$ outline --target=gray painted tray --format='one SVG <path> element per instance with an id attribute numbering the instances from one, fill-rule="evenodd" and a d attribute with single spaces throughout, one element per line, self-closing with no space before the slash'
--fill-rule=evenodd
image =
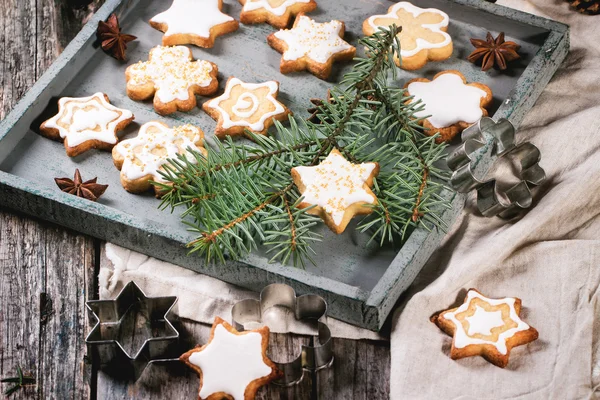
<path id="1" fill-rule="evenodd" d="M 58 98 L 64 96 L 81 96 L 100 91 L 107 93 L 114 105 L 132 110 L 137 118 L 125 133 L 126 138 L 134 135 L 139 125 L 156 118 L 170 124 L 188 122 L 200 126 L 207 134 L 207 142 L 213 140 L 214 121 L 198 108 L 189 113 L 179 113 L 163 118 L 153 112 L 152 104 L 131 101 L 125 94 L 124 70 L 128 64 L 146 59 L 150 48 L 160 43 L 162 34 L 148 26 L 148 19 L 169 6 L 170 0 L 107 0 L 105 4 L 0 125 L 0 204 L 127 247 L 132 249 L 257 291 L 269 283 L 282 282 L 292 285 L 299 293 L 318 293 L 328 300 L 330 315 L 362 327 L 379 330 L 401 293 L 408 287 L 439 243 L 445 232 L 419 229 L 413 232 L 402 248 L 366 246 L 367 236 L 359 234 L 350 226 L 344 234 L 336 236 L 323 226 L 319 228 L 325 239 L 314 248 L 318 252 L 317 265 L 303 270 L 268 262 L 259 252 L 242 261 L 223 264 L 205 264 L 201 256 L 188 256 L 184 245 L 192 238 L 180 222 L 178 215 L 158 211 L 158 201 L 151 195 L 132 195 L 122 189 L 109 152 L 92 151 L 72 159 L 66 157 L 63 145 L 37 135 L 39 123 L 56 111 Z M 398 86 L 415 76 L 431 77 L 442 69 L 459 69 L 469 80 L 482 82 L 490 86 L 495 94 L 492 112 L 495 118 L 507 117 L 518 126 L 566 55 L 569 45 L 568 26 L 478 0 L 414 0 L 416 6 L 441 8 L 451 16 L 450 32 L 455 44 L 453 57 L 445 62 L 431 63 L 416 73 L 400 72 Z M 241 26 L 238 31 L 218 39 L 213 49 L 202 49 L 191 46 L 195 58 L 209 60 L 218 64 L 221 90 L 227 77 L 234 76 L 246 81 L 278 80 L 281 84 L 281 99 L 298 115 L 304 115 L 310 98 L 323 96 L 331 82 L 322 81 L 307 73 L 281 75 L 278 70 L 280 55 L 266 44 L 265 37 L 275 29 L 267 25 Z M 465 60 L 471 49 L 469 37 L 485 37 L 486 30 L 506 32 L 507 38 L 522 44 L 522 59 L 507 73 L 496 72 L 484 73 Z M 321 0 L 317 12 L 310 15 L 321 22 L 335 18 L 346 22 L 348 39 L 353 45 L 361 35 L 361 23 L 367 16 L 384 13 L 392 2 L 384 0 L 349 0 L 344 2 Z M 104 54 L 95 42 L 95 30 L 99 20 L 105 20 L 113 11 L 119 14 L 124 32 L 138 35 L 138 41 L 129 44 L 129 63 L 121 64 Z M 97 176 L 99 181 L 110 185 L 109 191 L 96 203 L 59 192 L 52 178 L 71 175 L 77 167 L 86 178 Z M 464 196 L 445 192 L 453 207 L 442 215 L 449 226 L 464 206 Z M 490 167 L 489 144 L 475 163 L 476 173 L 485 174 Z M 223 11 L 237 17 L 242 7 L 236 2 L 228 0 Z M 350 66 L 337 66 L 331 81 L 337 81 Z"/>

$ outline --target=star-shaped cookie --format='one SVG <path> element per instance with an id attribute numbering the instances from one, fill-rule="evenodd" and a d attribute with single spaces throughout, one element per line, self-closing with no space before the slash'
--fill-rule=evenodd
<path id="1" fill-rule="evenodd" d="M 131 111 L 115 107 L 109 103 L 109 97 L 105 94 L 100 92 L 88 97 L 62 97 L 57 104 L 59 109 L 56 115 L 42 123 L 40 127 L 40 134 L 55 140 L 63 141 L 68 156 L 73 157 L 93 148 L 109 150 L 119 141 L 116 132 L 123 130 L 135 117 Z"/>
<path id="2" fill-rule="evenodd" d="M 416 78 L 409 81 L 405 86 L 410 96 L 414 96 L 414 101 L 421 99 L 425 108 L 415 113 L 416 118 L 426 118 L 420 122 L 426 128 L 425 133 L 432 135 L 439 133 L 438 142 L 450 141 L 459 133 L 483 117 L 488 115 L 486 108 L 491 105 L 493 95 L 491 89 L 487 86 L 478 82 L 468 84 L 465 77 L 457 70 L 448 70 L 437 73 L 431 81 L 425 78 Z"/>
<path id="3" fill-rule="evenodd" d="M 333 61 L 348 61 L 354 59 L 356 48 L 343 40 L 345 29 L 344 23 L 336 20 L 324 23 L 318 23 L 301 13 L 297 16 L 292 29 L 280 30 L 269 35 L 267 39 L 270 46 L 283 54 L 280 65 L 280 71 L 285 74 L 296 71 L 307 70 L 321 79 L 327 79 L 331 73 Z"/>
<path id="4" fill-rule="evenodd" d="M 279 91 L 279 83 L 275 81 L 269 81 L 261 83 L 246 83 L 237 78 L 232 77 L 228 80 L 224 94 L 203 104 L 203 109 L 212 117 L 218 121 L 215 133 L 220 139 L 227 135 L 242 135 L 246 129 L 257 134 L 265 135 L 275 120 L 281 121 L 287 119 L 289 114 L 291 114 L 290 110 L 276 99 Z"/>
<path id="5" fill-rule="evenodd" d="M 256 393 L 260 387 L 281 376 L 274 363 L 266 355 L 269 337 L 269 328 L 265 326 L 252 331 L 238 332 L 229 324 L 220 318 L 216 317 L 211 329 L 209 340 L 206 345 L 192 349 L 181 356 L 180 360 L 197 372 L 200 377 L 199 399 L 216 399 L 231 398 L 235 400 L 250 400 L 255 398 Z"/>
<path id="6" fill-rule="evenodd" d="M 371 35 L 381 27 L 387 27 L 393 24 L 403 29 L 398 35 L 400 42 L 400 58 L 395 54 L 395 61 L 398 66 L 406 70 L 415 70 L 423 67 L 429 61 L 439 61 L 447 59 L 451 56 L 453 49 L 452 39 L 447 32 L 449 22 L 449 18 L 447 14 L 437 9 L 431 8 L 423 9 L 403 0 L 391 6 L 386 15 L 374 15 L 363 22 L 363 32 L 367 35 Z"/>
<path id="7" fill-rule="evenodd" d="M 240 18 L 241 22 L 245 24 L 253 24 L 265 22 L 273 26 L 281 29 L 287 27 L 293 16 L 302 13 L 310 12 L 315 10 L 317 6 L 315 0 L 239 0 L 243 6 Z"/>
<path id="8" fill-rule="evenodd" d="M 459 307 L 442 311 L 433 316 L 431 320 L 442 330 L 453 338 L 450 355 L 452 359 L 458 359 L 466 357 L 479 355 L 496 366 L 503 368 L 508 364 L 511 348 L 532 342 L 538 338 L 538 333 L 536 329 L 531 327 L 520 318 L 521 300 L 517 298 L 490 299 L 474 289 L 469 289 L 463 304 Z"/>
<path id="9" fill-rule="evenodd" d="M 333 149 L 330 153 L 319 165 L 295 167 L 291 169 L 292 178 L 304 198 L 298 207 L 303 208 L 315 206 L 307 212 L 313 215 L 320 216 L 331 230 L 338 234 L 342 233 L 352 218 L 360 214 L 368 214 L 372 212 L 372 207 L 367 206 L 377 204 L 377 199 L 371 188 L 373 184 L 373 179 L 379 174 L 379 164 L 375 162 L 368 163 L 354 164 L 347 161 L 339 150 Z"/>
<path id="10" fill-rule="evenodd" d="M 162 44 L 168 46 L 182 44 L 193 44 L 200 47 L 209 48 L 214 46 L 215 37 L 232 32 L 238 29 L 239 23 L 232 17 L 222 12 L 222 0 L 173 0 L 171 7 L 167 10 L 153 17 L 150 21 L 151 26 L 165 33 L 163 37 Z"/>
<path id="11" fill-rule="evenodd" d="M 169 159 L 175 159 L 178 155 L 185 155 L 190 162 L 196 162 L 196 158 L 189 153 L 190 149 L 206 156 L 207 152 L 203 145 L 204 132 L 200 129 L 188 124 L 172 128 L 159 121 L 151 121 L 141 126 L 138 134 L 135 138 L 124 140 L 114 147 L 112 153 L 114 164 L 120 171 L 120 179 L 124 188 L 131 193 L 138 193 L 148 191 L 152 186 L 151 181 L 167 184 L 160 172 Z M 154 186 L 155 194 L 159 196 L 164 193 L 164 189 Z"/>
<path id="12" fill-rule="evenodd" d="M 178 111 L 189 111 L 197 105 L 195 95 L 210 95 L 216 92 L 218 88 L 218 83 L 217 79 L 218 69 L 215 63 L 202 60 L 192 61 L 192 54 L 189 48 L 182 46 L 165 47 L 157 46 L 150 50 L 149 61 L 139 62 L 131 65 L 126 69 L 127 95 L 134 100 L 144 100 L 154 97 L 153 103 L 156 112 L 162 115 L 167 115 Z"/>

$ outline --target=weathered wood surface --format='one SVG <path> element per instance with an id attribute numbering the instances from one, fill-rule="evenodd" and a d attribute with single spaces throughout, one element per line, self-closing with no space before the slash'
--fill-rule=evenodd
<path id="1" fill-rule="evenodd" d="M 96 277 L 101 262 L 107 262 L 101 255 L 101 244 L 92 238 L 0 208 L 0 378 L 14 376 L 17 365 L 36 378 L 37 384 L 19 391 L 10 398 L 19 399 L 194 399 L 198 388 L 198 377 L 180 364 L 152 365 L 136 383 L 117 380 L 99 371 L 92 371 L 86 360 L 84 339 L 90 328 L 84 301 L 97 297 Z M 0 0 L 0 119 L 6 114 L 41 75 L 78 31 L 91 11 L 98 7 L 101 0 Z M 334 339 L 335 362 L 333 367 L 306 378 L 296 387 L 284 389 L 272 385 L 259 391 L 258 399 L 385 399 L 389 397 L 389 344 L 381 342 Z M 273 333 L 271 337 L 271 351 L 279 356 L 292 357 L 306 337 Z M 182 338 L 191 346 L 206 342 L 210 327 L 191 322 L 183 322 Z M 2 392 L 10 386 L 2 384 Z"/>

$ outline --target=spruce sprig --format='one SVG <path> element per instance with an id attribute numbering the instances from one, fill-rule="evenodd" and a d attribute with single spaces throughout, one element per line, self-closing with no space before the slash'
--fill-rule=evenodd
<path id="1" fill-rule="evenodd" d="M 352 70 L 345 75 L 340 85 L 331 90 L 331 102 L 324 102 L 318 108 L 317 114 L 321 124 L 302 121 L 291 116 L 288 128 L 275 122 L 277 135 L 269 137 L 248 133 L 255 143 L 249 144 L 229 138 L 210 147 L 206 157 L 196 152 L 191 160 L 181 156 L 170 161 L 162 174 L 168 183 L 159 185 L 167 192 L 162 199 L 162 208 L 183 208 L 182 219 L 198 237 L 188 244 L 192 251 L 204 254 L 208 261 L 242 258 L 262 245 L 274 260 L 300 266 L 311 260 L 311 244 L 322 239 L 312 229 L 321 219 L 307 213 L 308 209 L 297 208 L 302 198 L 292 181 L 290 170 L 296 166 L 318 165 L 335 147 L 351 162 L 379 162 L 381 171 L 372 188 L 378 199 L 373 211 L 358 227 L 361 231 L 370 233 L 372 239 L 382 244 L 388 241 L 403 241 L 414 227 L 421 225 L 429 229 L 443 225 L 438 213 L 448 204 L 438 195 L 448 175 L 435 165 L 443 156 L 444 145 L 435 144 L 435 138 L 424 135 L 414 115 L 423 105 L 418 102 L 408 103 L 405 90 L 393 86 L 397 71 L 392 57 L 400 49 L 397 35 L 401 29 L 393 25 L 360 40 L 360 45 L 365 47 L 366 57 L 356 59 Z"/>

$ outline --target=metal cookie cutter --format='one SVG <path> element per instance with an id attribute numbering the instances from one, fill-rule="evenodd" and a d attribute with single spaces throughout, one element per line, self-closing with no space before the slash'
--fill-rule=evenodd
<path id="1" fill-rule="evenodd" d="M 497 215 L 503 218 L 510 218 L 532 205 L 531 187 L 539 185 L 546 179 L 545 172 L 539 164 L 541 157 L 539 149 L 528 141 L 515 146 L 515 127 L 506 119 L 501 119 L 497 122 L 488 117 L 484 117 L 477 123 L 464 130 L 462 134 L 463 143 L 448 156 L 447 162 L 449 167 L 454 171 L 450 181 L 452 187 L 458 192 L 466 193 L 473 189 L 477 189 L 477 207 L 484 216 L 489 217 Z M 496 180 L 484 181 L 480 171 L 486 173 L 497 159 L 505 156 L 512 157 L 518 161 L 519 170 L 516 174 L 520 181 L 504 191 L 498 187 Z"/>
<path id="2" fill-rule="evenodd" d="M 132 280 L 125 286 L 114 300 L 94 300 L 86 302 L 86 306 L 98 321 L 86 339 L 87 351 L 94 363 L 108 372 L 115 373 L 120 376 L 127 376 L 137 380 L 149 363 L 177 360 L 179 354 L 178 349 L 179 334 L 171 322 L 175 317 L 177 297 L 147 297 Z M 144 318 L 138 318 L 141 314 Z"/>
<path id="3" fill-rule="evenodd" d="M 296 320 L 310 322 L 316 329 L 317 335 L 316 339 L 317 343 L 311 341 L 311 345 L 303 345 L 299 356 L 291 362 L 285 363 L 274 362 L 284 374 L 283 378 L 273 383 L 285 386 L 290 386 L 300 382 L 303 378 L 304 370 L 315 371 L 328 367 L 333 364 L 333 356 L 331 334 L 327 325 L 319 320 L 326 314 L 327 304 L 322 297 L 310 294 L 296 297 L 294 289 L 284 284 L 272 284 L 261 290 L 260 299 L 246 299 L 235 304 L 232 309 L 232 323 L 237 330 L 241 331 L 245 329 L 244 325 L 253 322 L 261 322 L 264 312 L 271 308 L 279 306 L 284 307 L 293 312 Z"/>

